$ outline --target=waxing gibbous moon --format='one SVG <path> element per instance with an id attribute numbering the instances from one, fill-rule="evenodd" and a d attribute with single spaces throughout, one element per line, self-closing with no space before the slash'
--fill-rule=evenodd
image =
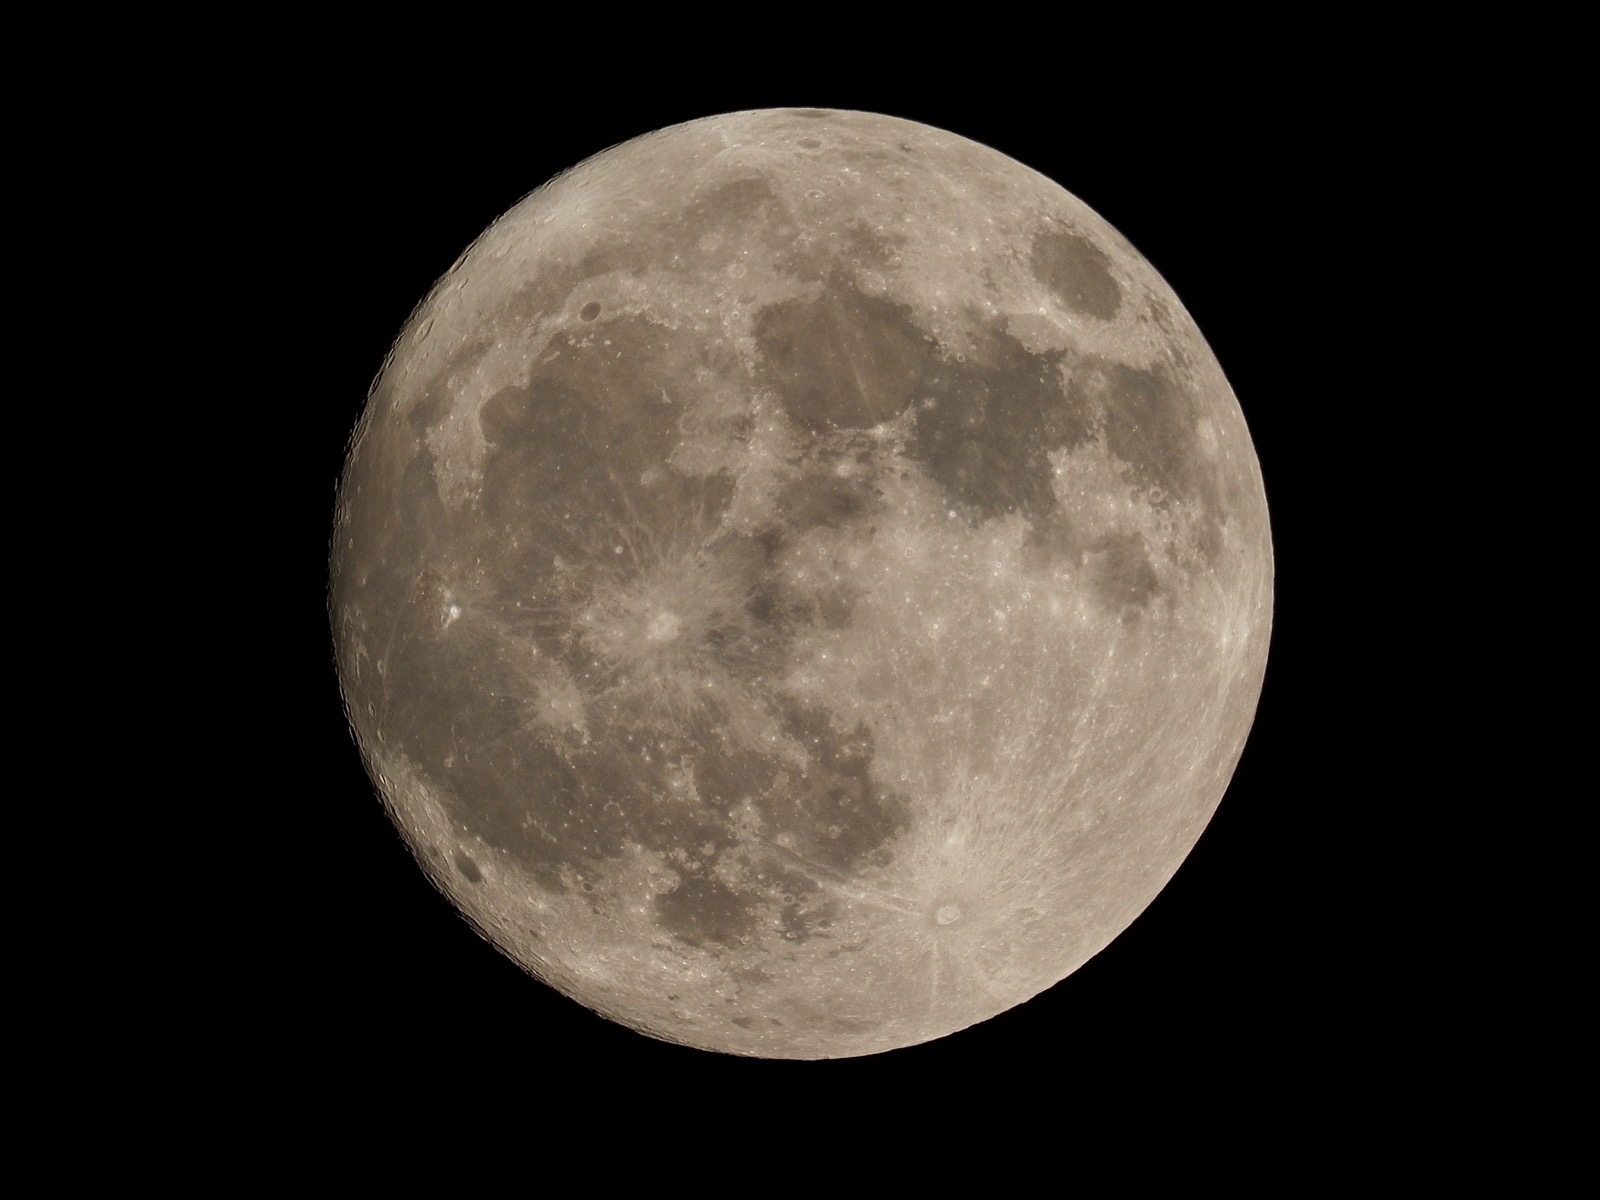
<path id="1" fill-rule="evenodd" d="M 400 331 L 353 438 L 335 512 L 329 601 L 341 685 L 353 733 L 390 814 L 431 879 L 500 951 L 577 1002 L 653 1037 L 730 1054 L 807 1059 L 869 1054 L 946 1036 L 1009 1009 L 1064 979 L 1126 928 L 1171 878 L 1216 809 L 1243 749 L 1262 686 L 1271 622 L 1272 554 L 1263 482 L 1241 410 L 1201 333 L 1160 275 L 1104 220 L 1049 179 L 985 146 L 917 123 L 854 111 L 776 110 L 722 115 L 659 131 L 603 152 L 531 194 L 482 233 Z"/>

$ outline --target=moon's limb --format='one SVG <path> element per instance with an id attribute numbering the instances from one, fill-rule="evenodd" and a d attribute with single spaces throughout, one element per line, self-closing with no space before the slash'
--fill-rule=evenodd
<path id="1" fill-rule="evenodd" d="M 1263 486 L 1241 412 L 1201 334 L 1158 274 L 1099 217 L 1036 172 L 949 133 L 870 114 L 771 111 L 696 121 L 611 149 L 525 199 L 473 245 L 406 324 L 354 439 L 335 526 L 332 599 L 341 677 L 356 736 L 394 817 L 437 883 L 506 954 L 585 1004 L 657 1037 L 735 1053 L 808 1058 L 870 1053 L 951 1033 L 1030 997 L 1077 968 L 1131 922 L 1175 871 L 1216 807 L 1241 752 L 1262 683 L 1270 623 L 1272 558 Z"/>

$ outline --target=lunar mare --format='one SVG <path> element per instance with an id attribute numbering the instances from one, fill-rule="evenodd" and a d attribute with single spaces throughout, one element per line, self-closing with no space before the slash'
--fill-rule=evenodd
<path id="1" fill-rule="evenodd" d="M 1268 655 L 1273 562 L 1262 479 L 1240 408 L 1200 332 L 1161 277 L 1109 224 L 1052 181 L 990 149 L 921 124 L 863 113 L 774 109 L 693 121 L 607 150 L 525 198 L 473 244 L 412 315 L 378 378 L 351 446 L 334 520 L 330 604 L 341 684 L 354 733 L 391 815 L 435 883 L 501 951 L 578 1002 L 654 1037 L 727 1053 L 804 1059 L 867 1054 L 941 1037 L 997 1014 L 1062 980 L 1128 926 L 1175 872 L 1220 802 L 1250 729 Z"/>

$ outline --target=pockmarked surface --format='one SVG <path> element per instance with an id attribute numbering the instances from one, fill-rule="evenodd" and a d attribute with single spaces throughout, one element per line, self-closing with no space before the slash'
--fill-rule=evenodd
<path id="1" fill-rule="evenodd" d="M 651 134 L 602 153 L 524 199 L 463 254 L 402 330 L 353 440 L 334 523 L 330 612 L 344 697 L 358 743 L 393 818 L 436 883 L 501 951 L 581 1003 L 655 1037 L 730 1053 L 802 1059 L 866 1054 L 940 1037 L 997 1014 L 1055 984 L 1105 946 L 1144 909 L 1183 861 L 1221 799 L 1254 718 L 1269 642 L 1273 566 L 1263 483 L 1240 409 L 1201 333 L 1156 271 L 1102 219 L 1052 181 L 990 149 L 928 126 L 862 113 L 778 110 L 715 117 Z"/>

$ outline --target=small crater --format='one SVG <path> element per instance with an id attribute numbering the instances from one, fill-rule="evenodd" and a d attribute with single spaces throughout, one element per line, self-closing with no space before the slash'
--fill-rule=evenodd
<path id="1" fill-rule="evenodd" d="M 807 149 L 819 149 L 822 144 L 819 139 L 812 137 L 803 137 L 796 143 L 801 147 Z"/>
<path id="2" fill-rule="evenodd" d="M 474 861 L 463 853 L 457 853 L 454 857 L 453 862 L 459 874 L 468 881 L 475 884 L 482 882 L 483 878 L 482 872 Z"/>
<path id="3" fill-rule="evenodd" d="M 582 320 L 586 322 L 591 322 L 598 318 L 601 311 L 601 305 L 595 301 L 590 301 L 581 308 L 579 315 Z"/>
<path id="4" fill-rule="evenodd" d="M 962 912 L 958 905 L 952 903 L 943 905 L 937 910 L 935 918 L 939 925 L 949 925 L 960 919 Z"/>

